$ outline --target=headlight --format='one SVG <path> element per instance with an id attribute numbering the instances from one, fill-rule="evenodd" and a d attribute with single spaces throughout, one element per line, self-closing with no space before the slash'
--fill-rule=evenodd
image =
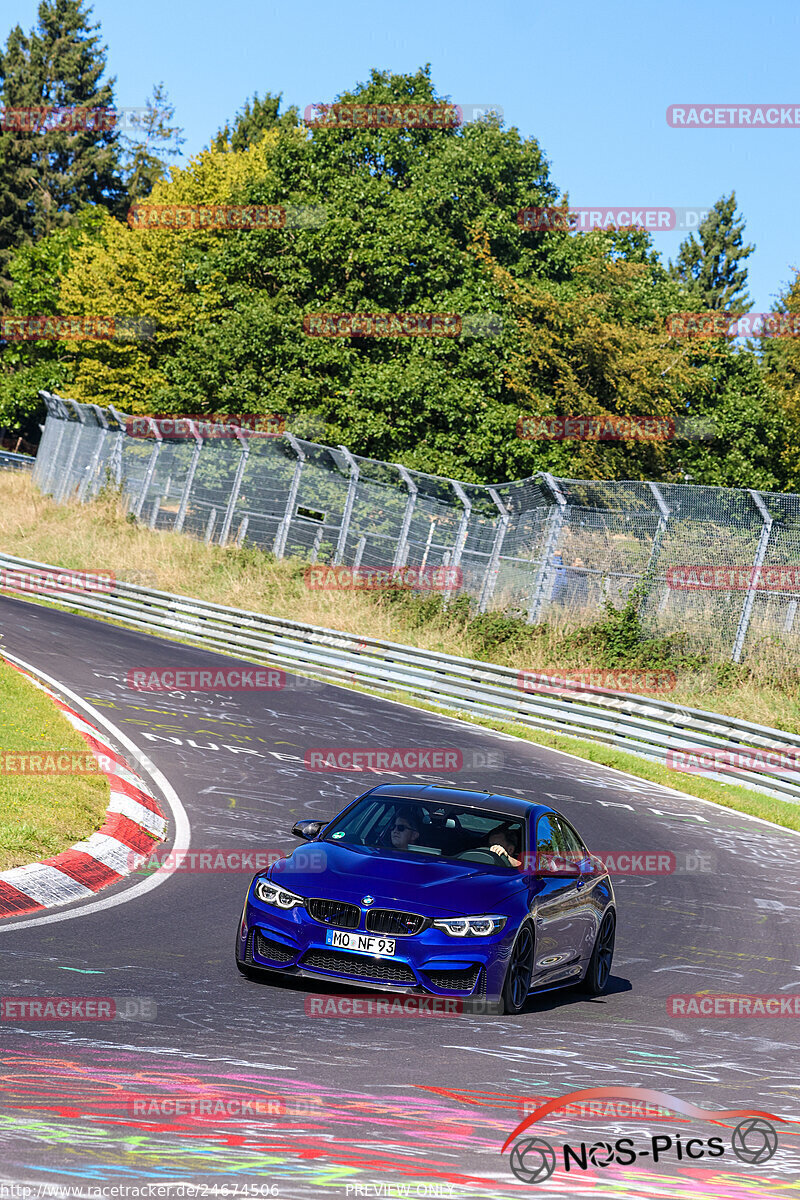
<path id="1" fill-rule="evenodd" d="M 456 937 L 479 936 L 488 936 L 501 930 L 506 922 L 506 917 L 485 915 L 433 920 L 433 926 L 442 929 L 451 936 Z"/>
<path id="2" fill-rule="evenodd" d="M 254 889 L 256 897 L 267 904 L 273 905 L 281 909 L 288 910 L 303 904 L 305 899 L 269 881 L 261 879 L 257 882 Z"/>

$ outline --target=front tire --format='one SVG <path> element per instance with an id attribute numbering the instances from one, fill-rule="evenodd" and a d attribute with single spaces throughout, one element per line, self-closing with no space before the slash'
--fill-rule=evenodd
<path id="1" fill-rule="evenodd" d="M 586 973 L 580 985 L 580 989 L 589 996 L 600 996 L 605 990 L 610 974 L 615 942 L 616 917 L 613 909 L 609 909 L 604 915 Z"/>
<path id="2" fill-rule="evenodd" d="M 520 929 L 512 951 L 501 994 L 502 1010 L 506 1015 L 517 1015 L 523 1008 L 530 990 L 531 978 L 533 973 L 535 944 L 533 927 L 526 921 Z"/>

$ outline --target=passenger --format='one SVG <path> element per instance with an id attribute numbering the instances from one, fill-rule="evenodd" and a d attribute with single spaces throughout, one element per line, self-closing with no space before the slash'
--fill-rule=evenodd
<path id="1" fill-rule="evenodd" d="M 410 844 L 416 843 L 420 836 L 420 823 L 417 814 L 410 808 L 399 809 L 395 814 L 394 822 L 390 830 L 390 838 L 392 849 L 406 851 Z"/>
<path id="2" fill-rule="evenodd" d="M 502 860 L 504 865 L 508 865 L 517 868 L 521 866 L 521 859 L 516 856 L 519 849 L 518 834 L 512 833 L 507 825 L 500 825 L 491 832 L 488 839 L 490 850 Z"/>

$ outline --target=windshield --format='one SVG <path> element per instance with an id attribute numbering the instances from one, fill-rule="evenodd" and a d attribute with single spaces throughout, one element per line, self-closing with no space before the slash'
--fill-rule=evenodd
<path id="1" fill-rule="evenodd" d="M 387 799 L 369 796 L 358 802 L 330 825 L 323 840 L 350 846 L 390 850 L 420 858 L 424 856 L 474 863 L 505 870 L 518 869 L 526 850 L 524 821 L 491 811 L 394 797 Z"/>

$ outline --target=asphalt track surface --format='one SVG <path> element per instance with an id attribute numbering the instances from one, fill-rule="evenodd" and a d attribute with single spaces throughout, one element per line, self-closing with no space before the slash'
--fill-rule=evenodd
<path id="1" fill-rule="evenodd" d="M 330 684 L 268 692 L 143 694 L 126 687 L 131 668 L 232 666 L 232 659 L 3 596 L 0 600 L 0 645 L 71 689 L 117 725 L 159 768 L 186 807 L 193 849 L 292 849 L 294 820 L 327 817 L 383 776 L 311 773 L 302 764 L 306 749 L 321 746 L 441 746 L 503 754 L 502 766 L 425 779 L 543 798 L 565 812 L 594 850 L 674 852 L 679 868 L 673 875 L 615 877 L 620 922 L 610 991 L 595 1001 L 564 990 L 532 999 L 519 1017 L 315 1018 L 305 1015 L 308 997 L 355 992 L 315 983 L 257 984 L 240 977 L 233 963 L 234 932 L 251 872 L 176 872 L 144 892 L 136 875 L 85 904 L 55 911 L 60 919 L 18 918 L 0 922 L 2 996 L 142 997 L 156 1006 L 155 1018 L 107 1021 L 7 1021 L 0 1026 L 3 1095 L 0 1101 L 0 1196 L 23 1200 L 52 1195 L 110 1196 L 167 1195 L 276 1195 L 288 1200 L 332 1196 L 457 1196 L 790 1197 L 799 1194 L 798 1125 L 779 1126 L 779 1150 L 767 1165 L 741 1163 L 731 1152 L 731 1129 L 691 1121 L 559 1116 L 531 1129 L 558 1147 L 628 1136 L 643 1150 L 659 1134 L 724 1138 L 724 1156 L 690 1161 L 642 1155 L 635 1165 L 562 1170 L 539 1186 L 519 1183 L 499 1149 L 530 1104 L 580 1088 L 625 1085 L 658 1089 L 708 1109 L 758 1108 L 797 1120 L 800 1108 L 796 1018 L 674 1018 L 667 1016 L 667 996 L 703 992 L 795 995 L 799 989 L 800 839 L 795 835 L 547 749 Z M 165 1112 L 174 1098 L 226 1101 L 225 1115 Z M 229 1115 L 257 1099 L 256 1112 Z"/>

